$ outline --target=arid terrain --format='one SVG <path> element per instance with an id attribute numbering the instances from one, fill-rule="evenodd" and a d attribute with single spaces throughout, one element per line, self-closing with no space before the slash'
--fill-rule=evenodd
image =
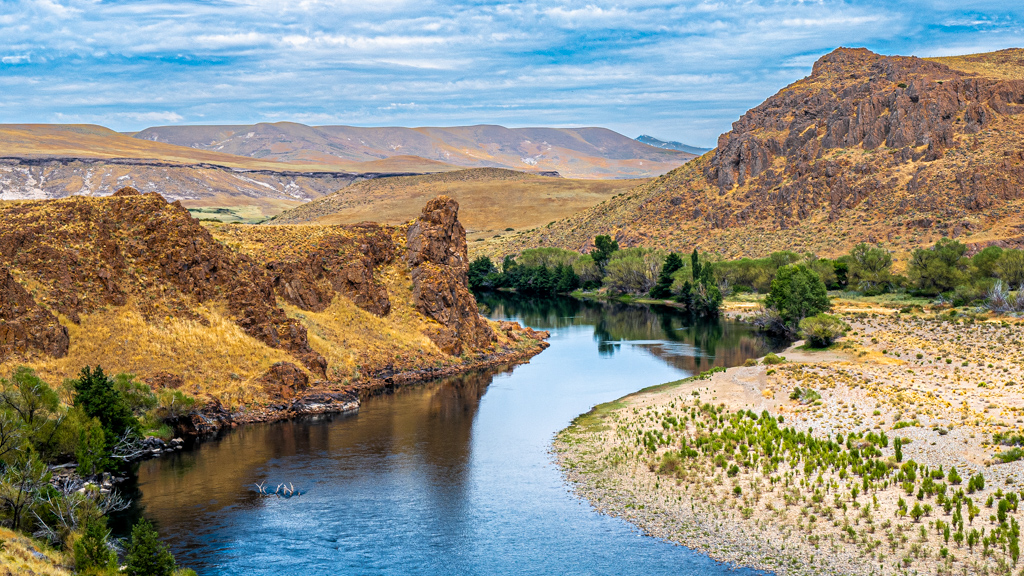
<path id="1" fill-rule="evenodd" d="M 132 372 L 156 389 L 173 387 L 232 411 L 257 412 L 271 402 L 299 400 L 322 392 L 347 391 L 444 374 L 494 362 L 525 358 L 543 348 L 539 336 L 512 323 L 498 324 L 483 320 L 467 287 L 465 234 L 457 219 L 458 203 L 445 197 L 431 200 L 415 221 L 395 227 L 367 224 L 354 226 L 258 227 L 199 223 L 178 203 L 169 204 L 159 195 L 124 188 L 111 197 L 16 202 L 0 205 L 0 287 L 5 303 L 0 329 L 0 373 L 25 363 L 54 383 L 73 376 L 85 365 L 102 365 L 109 373 Z"/>
<path id="2" fill-rule="evenodd" d="M 277 224 L 347 224 L 370 221 L 393 224 L 406 222 L 414 218 L 425 201 L 442 193 L 460 202 L 460 219 L 466 227 L 470 241 L 541 227 L 626 192 L 645 180 L 577 180 L 492 168 L 480 168 L 427 175 L 368 180 L 356 183 L 338 191 L 280 214 L 268 223 Z"/>
<path id="3" fill-rule="evenodd" d="M 408 128 L 394 127 L 365 128 L 348 126 L 308 126 L 301 124 L 281 122 L 239 126 L 174 126 L 149 128 L 133 135 L 138 139 L 256 158 L 300 163 L 348 161 L 361 162 L 412 156 L 435 162 L 464 167 L 495 167 L 526 171 L 556 171 L 568 178 L 598 179 L 658 176 L 694 158 L 695 154 L 650 146 L 604 128 L 507 128 L 494 125 Z"/>
<path id="4" fill-rule="evenodd" d="M 1018 320 L 915 310 L 903 313 L 840 303 L 837 307 L 851 327 L 847 337 L 829 351 L 786 350 L 783 363 L 762 362 L 651 389 L 596 408 L 560 435 L 556 445 L 560 460 L 581 494 L 602 511 L 628 519 L 649 533 L 705 551 L 722 560 L 788 574 L 1002 574 L 1017 562 L 1014 529 L 1024 467 L 1018 446 L 1024 406 L 1018 389 L 1024 375 L 1017 352 L 1024 328 Z"/>
<path id="5" fill-rule="evenodd" d="M 537 246 L 555 246 L 577 250 L 588 248 L 597 234 L 612 234 L 622 246 L 648 246 L 685 252 L 697 247 L 726 257 L 759 256 L 783 249 L 834 257 L 860 242 L 879 243 L 898 254 L 948 235 L 967 243 L 1020 245 L 1020 215 L 1024 177 L 1024 152 L 1019 144 L 1024 106 L 1024 50 L 1015 49 L 962 57 L 927 59 L 878 55 L 864 49 L 839 49 L 819 59 L 809 76 L 785 88 L 741 117 L 719 140 L 717 149 L 620 197 L 535 231 L 495 239 L 473 249 L 485 254 L 502 255 Z"/>

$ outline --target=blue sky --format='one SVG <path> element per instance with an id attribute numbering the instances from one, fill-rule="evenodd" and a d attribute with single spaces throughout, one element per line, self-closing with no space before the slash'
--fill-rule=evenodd
<path id="1" fill-rule="evenodd" d="M 980 52 L 1024 45 L 1024 3 L 1013 1 L 945 0 L 749 1 L 571 0 L 520 2 L 405 0 L 240 0 L 190 1 L 0 0 L 0 122 L 99 123 L 118 130 L 136 130 L 150 125 L 242 123 L 287 120 L 311 124 L 392 125 L 407 126 L 493 123 L 511 126 L 606 126 L 634 137 L 642 133 L 710 147 L 739 115 L 790 82 L 808 74 L 814 59 L 838 46 L 864 46 L 881 53 L 930 56 Z"/>

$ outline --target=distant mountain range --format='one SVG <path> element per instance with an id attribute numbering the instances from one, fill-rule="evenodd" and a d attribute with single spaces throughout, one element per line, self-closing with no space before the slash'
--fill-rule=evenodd
<path id="1" fill-rule="evenodd" d="M 410 156 L 461 167 L 493 167 L 527 171 L 556 171 L 565 177 L 605 179 L 658 176 L 692 159 L 695 154 L 678 150 L 650 146 L 605 128 L 508 128 L 492 125 L 410 128 L 394 127 L 310 126 L 289 122 L 226 126 L 170 126 L 149 128 L 134 134 L 133 138 L 215 152 L 279 162 L 310 163 L 325 163 L 378 161 L 398 156 Z"/>
<path id="2" fill-rule="evenodd" d="M 314 127 L 291 123 L 222 126 L 174 126 L 149 128 L 136 133 L 119 133 L 101 126 L 40 124 L 0 125 L 0 200 L 59 198 L 74 195 L 105 196 L 126 185 L 147 192 L 158 192 L 170 201 L 179 200 L 199 214 L 252 222 L 341 189 L 355 181 L 383 177 L 447 172 L 467 168 L 504 168 L 535 174 L 554 174 L 577 179 L 613 180 L 659 176 L 694 158 L 694 154 L 649 146 L 607 129 L 506 128 L 499 126 L 474 126 L 439 128 L 360 128 L 344 126 Z"/>
<path id="3" fill-rule="evenodd" d="M 688 145 L 675 141 L 664 141 L 649 135 L 642 135 L 636 138 L 637 141 L 648 145 L 664 149 L 671 149 L 685 152 L 699 156 L 714 149 L 712 148 L 702 148 Z"/>

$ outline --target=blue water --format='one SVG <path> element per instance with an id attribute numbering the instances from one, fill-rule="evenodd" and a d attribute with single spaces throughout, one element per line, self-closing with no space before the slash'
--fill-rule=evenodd
<path id="1" fill-rule="evenodd" d="M 682 378 L 701 367 L 736 363 L 765 349 L 762 343 L 739 324 L 696 326 L 671 311 L 632 307 L 563 303 L 569 309 L 491 298 L 492 317 L 517 317 L 536 328 L 552 330 L 551 347 L 525 365 L 436 382 L 365 400 L 358 415 L 245 427 L 181 454 L 140 465 L 137 498 L 144 515 L 154 520 L 180 563 L 204 575 L 251 575 L 342 574 L 619 575 L 754 574 L 722 565 L 683 547 L 647 537 L 626 522 L 599 514 L 571 494 L 549 452 L 553 435 L 590 407 L 651 385 Z M 292 499 L 258 498 L 251 487 L 261 481 L 292 484 L 305 493 Z"/>

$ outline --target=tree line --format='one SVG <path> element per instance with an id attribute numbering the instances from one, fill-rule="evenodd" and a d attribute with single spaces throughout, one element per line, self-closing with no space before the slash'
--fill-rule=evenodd
<path id="1" fill-rule="evenodd" d="M 722 295 L 715 278 L 713 264 L 701 259 L 695 249 L 687 263 L 678 254 L 645 248 L 620 248 L 615 240 L 603 235 L 595 238 L 595 248 L 587 254 L 551 247 L 525 250 L 516 258 L 506 255 L 499 268 L 486 255 L 475 259 L 469 266 L 469 284 L 474 291 L 508 288 L 523 294 L 541 296 L 570 293 L 577 290 L 593 290 L 604 287 L 614 294 L 644 296 L 677 301 L 688 311 L 699 317 L 716 317 L 722 301 Z"/>

